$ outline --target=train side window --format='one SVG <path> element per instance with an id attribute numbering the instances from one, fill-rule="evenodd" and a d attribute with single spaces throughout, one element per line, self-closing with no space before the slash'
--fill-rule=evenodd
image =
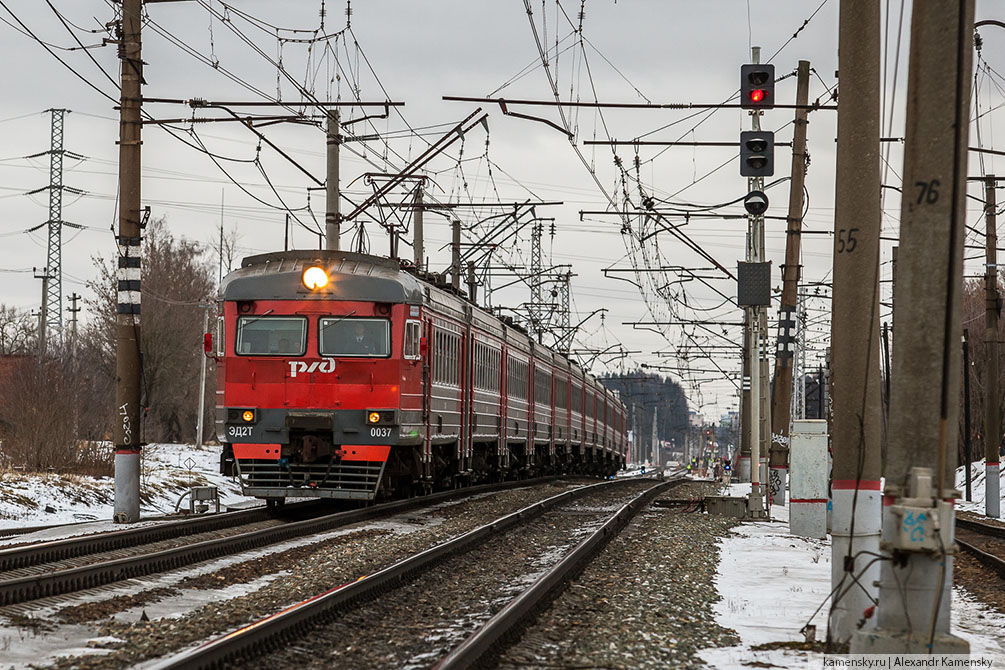
<path id="1" fill-rule="evenodd" d="M 474 343 L 474 367 L 475 379 L 474 384 L 476 388 L 491 391 L 500 391 L 500 372 L 501 352 L 486 344 Z"/>
<path id="2" fill-rule="evenodd" d="M 535 403 L 539 405 L 550 406 L 552 401 L 552 377 L 549 372 L 540 368 L 535 368 Z"/>
<path id="3" fill-rule="evenodd" d="M 406 320 L 405 325 L 405 332 L 403 354 L 404 358 L 408 360 L 418 360 L 420 356 L 421 325 L 419 321 Z"/>
<path id="4" fill-rule="evenodd" d="M 508 396 L 526 400 L 528 388 L 528 363 L 510 356 L 508 360 L 507 372 L 508 376 L 507 385 Z"/>
<path id="5" fill-rule="evenodd" d="M 459 335 L 450 332 L 436 331 L 434 337 L 433 381 L 444 385 L 457 386 L 459 381 L 459 362 L 460 340 Z"/>
<path id="6" fill-rule="evenodd" d="M 568 409 L 567 390 L 567 386 L 568 382 L 564 379 L 560 378 L 556 378 L 555 385 L 555 404 L 558 409 Z"/>

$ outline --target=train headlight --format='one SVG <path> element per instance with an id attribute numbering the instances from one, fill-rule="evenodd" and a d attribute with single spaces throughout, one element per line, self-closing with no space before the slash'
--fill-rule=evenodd
<path id="1" fill-rule="evenodd" d="M 368 424 L 376 424 L 380 423 L 381 419 L 381 414 L 378 412 L 370 412 L 368 415 Z"/>
<path id="2" fill-rule="evenodd" d="M 302 281 L 306 288 L 312 290 L 316 290 L 324 287 L 329 283 L 329 279 L 328 275 L 324 269 L 318 266 L 312 266 L 305 269 L 302 277 Z"/>
<path id="3" fill-rule="evenodd" d="M 242 419 L 246 422 L 252 422 L 254 419 L 254 412 L 250 410 L 245 410 L 242 415 Z"/>

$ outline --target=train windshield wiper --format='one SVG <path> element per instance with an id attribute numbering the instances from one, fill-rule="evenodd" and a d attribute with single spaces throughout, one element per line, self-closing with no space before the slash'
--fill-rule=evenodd
<path id="1" fill-rule="evenodd" d="M 324 332 L 327 328 L 343 321 L 354 315 L 356 312 L 355 308 L 349 313 L 341 317 L 331 321 L 325 324 L 320 328 L 320 332 Z"/>
<path id="2" fill-rule="evenodd" d="M 250 320 L 243 320 L 240 322 L 242 328 L 246 326 L 257 322 L 261 320 L 266 316 L 270 314 L 275 310 L 270 309 L 262 314 L 254 318 L 250 318 Z M 244 319 L 249 319 L 249 317 L 244 317 Z"/>

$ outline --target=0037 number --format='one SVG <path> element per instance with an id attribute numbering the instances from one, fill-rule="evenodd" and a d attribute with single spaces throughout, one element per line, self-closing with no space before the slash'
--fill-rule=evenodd
<path id="1" fill-rule="evenodd" d="M 370 436 L 373 437 L 383 438 L 391 436 L 392 429 L 389 427 L 370 427 Z"/>

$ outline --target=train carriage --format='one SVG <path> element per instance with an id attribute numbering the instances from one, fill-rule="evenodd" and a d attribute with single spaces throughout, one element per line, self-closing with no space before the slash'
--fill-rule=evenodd
<path id="1" fill-rule="evenodd" d="M 484 311 L 431 276 L 420 277 L 393 260 L 346 252 L 292 251 L 250 257 L 224 281 L 215 356 L 218 360 L 217 429 L 224 448 L 221 467 L 237 475 L 245 493 L 275 502 L 291 497 L 319 497 L 366 500 L 394 495 L 408 495 L 481 481 L 577 471 L 607 476 L 625 464 L 624 441 L 614 437 L 617 400 L 592 377 L 564 357 L 529 339 L 519 328 Z"/>

